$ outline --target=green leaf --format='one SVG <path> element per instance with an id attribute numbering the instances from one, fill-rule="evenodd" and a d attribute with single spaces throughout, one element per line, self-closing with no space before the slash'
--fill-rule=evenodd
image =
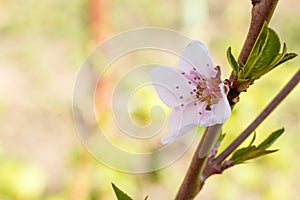
<path id="1" fill-rule="evenodd" d="M 133 200 L 132 198 L 127 195 L 127 194 L 122 191 L 113 183 L 112 182 L 112 186 L 116 195 L 118 200 Z"/>
<path id="2" fill-rule="evenodd" d="M 239 68 L 238 64 L 236 60 L 232 54 L 231 51 L 231 47 L 229 47 L 227 51 L 227 59 L 234 72 L 236 76 L 236 78 L 238 78 Z"/>
<path id="3" fill-rule="evenodd" d="M 221 133 L 217 141 L 220 142 L 222 142 L 225 137 L 226 133 L 222 134 Z"/>
<path id="4" fill-rule="evenodd" d="M 247 79 L 248 74 L 251 72 L 251 68 L 255 62 L 255 61 L 258 57 L 261 51 L 262 47 L 264 44 L 268 34 L 268 27 L 266 23 L 265 23 L 262 28 L 260 33 L 249 55 L 245 65 L 242 69 L 240 77 L 244 79 Z"/>
<path id="5" fill-rule="evenodd" d="M 252 159 L 268 154 L 278 151 L 279 150 L 265 150 L 269 147 L 281 136 L 284 131 L 284 129 L 280 129 L 272 133 L 257 147 L 254 145 L 251 144 L 254 142 L 255 136 L 253 138 L 249 146 L 236 150 L 233 154 L 231 158 L 233 164 L 239 164 L 243 163 L 248 160 Z"/>
<path id="6" fill-rule="evenodd" d="M 270 63 L 268 68 L 270 68 L 270 70 L 276 67 L 277 66 L 277 62 L 278 64 L 282 58 L 283 60 L 284 55 L 286 54 L 287 48 L 286 44 L 285 42 L 283 48 L 282 53 L 278 54 L 271 64 Z"/>
<path id="7" fill-rule="evenodd" d="M 237 63 L 235 59 L 231 53 L 231 48 L 229 47 L 227 51 L 227 58 L 236 75 L 238 84 L 238 91 L 241 92 L 245 91 L 254 81 L 270 71 L 281 64 L 297 56 L 297 54 L 293 53 L 287 53 L 287 48 L 285 43 L 284 43 L 282 52 L 280 53 L 280 49 L 281 43 L 278 35 L 273 29 L 269 28 L 266 22 L 265 22 L 249 55 L 247 60 L 245 64 L 241 63 Z"/>
<path id="8" fill-rule="evenodd" d="M 275 67 L 283 63 L 296 57 L 298 55 L 295 53 L 286 53 L 283 57 L 274 67 Z"/>
<path id="9" fill-rule="evenodd" d="M 252 146 L 252 145 L 254 142 L 256 138 L 256 132 L 254 132 L 253 137 L 249 145 L 248 146 L 248 147 Z"/>
<path id="10" fill-rule="evenodd" d="M 279 150 L 266 150 L 256 149 L 255 145 L 250 147 L 246 147 L 238 150 L 233 154 L 232 159 L 233 164 L 239 164 L 243 163 L 248 160 L 252 159 L 268 154 L 278 151 Z"/>
<path id="11" fill-rule="evenodd" d="M 255 151 L 256 147 L 254 146 L 247 146 L 249 147 L 245 147 L 237 150 L 233 153 L 231 160 L 232 159 L 233 164 L 238 164 L 242 163 L 247 160 L 249 152 L 251 152 Z"/>
<path id="12" fill-rule="evenodd" d="M 270 65 L 278 55 L 280 50 L 280 41 L 278 36 L 276 32 L 273 30 L 267 27 L 267 24 L 265 23 L 252 50 L 246 63 L 243 69 L 243 73 L 241 77 L 242 78 L 246 79 L 250 79 L 250 81 L 254 81 L 254 80 L 259 78 L 264 74 L 270 71 L 273 68 Z"/>
<path id="13" fill-rule="evenodd" d="M 282 134 L 284 132 L 284 128 L 280 129 L 271 133 L 271 135 L 260 144 L 257 148 L 258 149 L 266 149 L 272 145 Z"/>

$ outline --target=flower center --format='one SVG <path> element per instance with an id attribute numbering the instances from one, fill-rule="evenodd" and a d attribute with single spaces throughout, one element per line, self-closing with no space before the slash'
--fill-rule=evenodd
<path id="1" fill-rule="evenodd" d="M 220 81 L 216 79 L 211 79 L 207 80 L 203 78 L 201 78 L 198 82 L 196 88 L 193 90 L 195 94 L 195 98 L 196 98 L 201 101 L 206 101 L 208 104 L 208 106 L 218 103 L 218 100 L 222 97 L 220 89 L 219 84 Z"/>
<path id="2" fill-rule="evenodd" d="M 218 103 L 219 98 L 222 98 L 221 91 L 219 85 L 221 83 L 220 76 L 220 68 L 221 67 L 217 66 L 214 68 L 217 72 L 217 74 L 213 77 L 208 78 L 203 76 L 195 67 L 194 69 L 190 71 L 190 75 L 185 77 L 189 80 L 188 83 L 195 86 L 193 90 L 189 93 L 191 94 L 193 98 L 197 99 L 202 102 L 207 102 L 208 104 L 208 108 L 212 105 Z"/>

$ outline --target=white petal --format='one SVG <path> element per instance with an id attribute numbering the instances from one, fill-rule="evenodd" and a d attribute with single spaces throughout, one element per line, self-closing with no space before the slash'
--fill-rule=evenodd
<path id="1" fill-rule="evenodd" d="M 231 109 L 224 90 L 224 85 L 222 82 L 219 86 L 221 91 L 222 97 L 223 98 L 220 98 L 217 104 L 215 104 L 211 105 L 211 111 L 207 111 L 207 109 L 203 114 L 200 120 L 200 126 L 205 126 L 203 127 L 212 126 L 218 124 L 222 124 L 228 119 L 231 114 Z"/>
<path id="2" fill-rule="evenodd" d="M 199 110 L 202 105 L 196 104 L 195 106 L 196 101 L 191 101 L 184 107 L 177 107 L 173 109 L 169 118 L 168 125 L 168 136 L 162 140 L 162 143 L 166 143 L 184 134 L 192 129 L 196 126 L 199 125 L 200 117 Z"/>
<path id="3" fill-rule="evenodd" d="M 156 90 L 161 100 L 168 106 L 173 108 L 182 104 L 184 105 L 190 98 L 192 89 L 188 82 L 179 71 L 174 68 L 166 67 L 162 66 L 160 67 L 154 68 L 150 73 L 154 87 Z"/>
<path id="4" fill-rule="evenodd" d="M 214 77 L 215 77 L 216 73 L 214 69 L 214 65 L 212 60 L 208 49 L 204 43 L 195 40 L 190 43 L 185 49 L 179 61 L 179 69 L 187 73 L 194 70 L 195 69 L 203 76 L 207 78 Z"/>

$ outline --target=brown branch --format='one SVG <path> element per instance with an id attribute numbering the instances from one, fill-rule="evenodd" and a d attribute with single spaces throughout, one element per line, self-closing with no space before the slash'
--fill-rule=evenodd
<path id="1" fill-rule="evenodd" d="M 198 153 L 203 145 L 204 139 L 206 136 L 208 131 L 208 127 L 204 133 L 198 146 L 194 154 L 190 165 L 180 188 L 175 199 L 178 200 L 186 200 L 193 199 L 202 188 L 200 185 L 201 181 L 199 179 L 200 175 L 201 177 L 202 169 L 207 159 L 207 157 L 199 158 L 199 154 Z"/>
<path id="2" fill-rule="evenodd" d="M 298 71 L 293 77 L 286 85 L 270 103 L 260 114 L 246 129 L 246 130 L 241 133 L 217 158 L 213 161 L 214 166 L 215 165 L 219 165 L 243 142 L 266 118 L 282 101 L 295 87 L 299 82 L 300 80 L 300 68 Z"/>
<path id="3" fill-rule="evenodd" d="M 198 193 L 202 188 L 201 174 L 205 165 L 206 161 L 211 149 L 211 145 L 214 145 L 215 141 L 219 137 L 219 133 L 222 126 L 218 124 L 210 127 L 207 127 L 195 152 L 193 156 L 192 161 L 181 186 L 176 197 L 176 200 L 186 200 L 193 199 Z"/>

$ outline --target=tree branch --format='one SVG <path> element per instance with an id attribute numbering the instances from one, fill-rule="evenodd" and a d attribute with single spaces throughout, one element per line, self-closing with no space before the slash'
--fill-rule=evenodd
<path id="1" fill-rule="evenodd" d="M 238 63 L 244 63 L 246 62 L 251 51 L 262 27 L 264 22 L 265 21 L 269 22 L 272 16 L 278 1 L 279 0 L 252 0 L 252 6 L 253 4 L 251 22 L 248 34 L 238 59 Z M 182 200 L 193 199 L 199 192 L 201 190 L 205 180 L 199 180 L 207 160 L 207 156 L 199 159 L 199 152 L 203 144 L 210 127 L 208 127 L 205 132 L 197 148 L 183 182 L 176 197 L 176 200 Z M 238 101 L 239 93 L 236 88 L 231 86 L 228 96 L 228 99 L 232 109 Z M 233 83 L 235 79 L 234 73 L 232 73 L 229 79 Z"/>
<path id="2" fill-rule="evenodd" d="M 252 6 L 253 4 L 252 11 L 251 20 L 249 30 L 241 51 L 238 58 L 238 62 L 240 66 L 240 67 L 244 64 L 245 64 L 249 56 L 257 38 L 265 21 L 269 23 L 276 7 L 278 0 L 252 0 Z M 239 101 L 239 97 L 240 93 L 238 90 L 238 85 L 235 84 L 235 76 L 234 72 L 232 72 L 229 79 L 232 84 L 231 83 L 230 90 L 228 96 L 228 100 L 232 108 L 233 108 L 238 101 Z"/>
<path id="3" fill-rule="evenodd" d="M 215 141 L 218 137 L 219 135 L 220 129 L 222 125 L 214 125 L 216 126 L 207 127 L 195 152 L 193 156 L 192 161 L 187 172 L 183 182 L 180 188 L 176 197 L 176 200 L 187 200 L 194 199 L 194 198 L 199 192 L 202 188 L 203 184 L 202 183 L 202 179 L 201 175 L 207 159 L 209 153 L 211 149 L 211 145 L 214 145 Z"/>
<path id="4" fill-rule="evenodd" d="M 217 158 L 213 161 L 214 166 L 215 165 L 220 165 L 235 149 L 254 131 L 266 118 L 282 101 L 295 87 L 299 82 L 300 80 L 300 68 L 298 71 L 293 77 L 286 85 L 270 103 L 260 114 L 246 129 L 246 130 L 241 133 Z"/>

